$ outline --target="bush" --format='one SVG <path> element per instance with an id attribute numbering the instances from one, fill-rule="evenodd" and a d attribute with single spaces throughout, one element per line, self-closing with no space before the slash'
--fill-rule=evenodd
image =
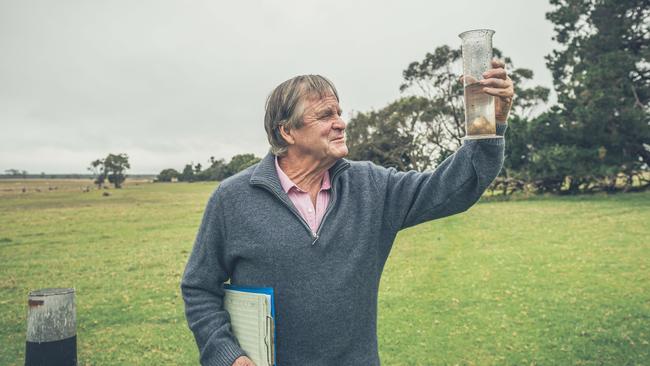
<path id="1" fill-rule="evenodd" d="M 171 182 L 172 178 L 176 178 L 177 180 L 180 175 L 180 174 L 177 170 L 170 168 L 169 169 L 165 169 L 160 172 L 157 178 L 158 181 L 163 182 Z"/>

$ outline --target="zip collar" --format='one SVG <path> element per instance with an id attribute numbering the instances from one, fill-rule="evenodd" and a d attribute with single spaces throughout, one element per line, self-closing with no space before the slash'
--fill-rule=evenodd
<path id="1" fill-rule="evenodd" d="M 261 185 L 266 187 L 278 195 L 287 194 L 283 191 L 275 166 L 275 155 L 268 153 L 257 166 L 252 173 L 249 183 L 257 186 Z M 350 163 L 345 159 L 342 158 L 336 161 L 334 165 L 329 170 L 331 186 L 333 186 L 335 180 L 340 173 L 350 167 Z"/>
<path id="2" fill-rule="evenodd" d="M 337 199 L 335 181 L 342 172 L 350 167 L 350 163 L 344 159 L 340 159 L 329 169 L 331 186 L 330 202 L 319 227 L 316 233 L 313 233 L 306 221 L 304 220 L 290 200 L 287 194 L 282 188 L 275 165 L 275 156 L 269 153 L 255 168 L 249 181 L 250 185 L 259 186 L 269 191 L 279 199 L 294 215 L 303 225 L 313 240 L 311 244 L 314 245 L 319 238 L 322 227 Z"/>

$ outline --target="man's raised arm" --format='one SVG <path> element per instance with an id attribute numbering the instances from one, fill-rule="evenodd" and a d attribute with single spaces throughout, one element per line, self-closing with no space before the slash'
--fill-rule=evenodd
<path id="1" fill-rule="evenodd" d="M 427 221 L 465 211 L 474 204 L 499 173 L 503 165 L 504 160 L 505 138 L 497 138 L 464 140 L 463 145 L 432 172 L 398 172 L 394 169 L 384 169 L 376 166 L 372 171 L 380 194 L 384 195 L 384 224 L 395 231 Z M 506 121 L 513 103 L 514 93 L 514 86 L 506 71 L 504 61 L 493 60 L 491 69 L 484 73 L 481 81 L 482 92 L 495 97 L 496 135 L 504 136 L 507 126 Z"/>
<path id="2" fill-rule="evenodd" d="M 501 170 L 504 159 L 504 137 L 478 140 L 466 140 L 458 150 L 444 161 L 433 172 L 399 172 L 392 168 L 386 169 L 375 165 L 371 171 L 379 192 L 384 197 L 384 224 L 396 231 L 427 221 L 451 215 L 465 211 L 475 203 Z M 502 136 L 507 128 L 506 124 L 499 124 L 496 132 Z"/>

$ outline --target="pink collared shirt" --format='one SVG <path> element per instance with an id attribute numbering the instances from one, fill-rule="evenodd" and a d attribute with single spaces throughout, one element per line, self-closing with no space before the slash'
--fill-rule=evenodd
<path id="1" fill-rule="evenodd" d="M 277 156 L 275 162 L 276 170 L 282 187 L 302 217 L 308 224 L 314 234 L 316 233 L 325 213 L 329 203 L 331 183 L 328 170 L 325 173 L 316 200 L 316 207 L 313 207 L 309 193 L 302 190 L 296 186 L 282 170 L 279 165 Z"/>

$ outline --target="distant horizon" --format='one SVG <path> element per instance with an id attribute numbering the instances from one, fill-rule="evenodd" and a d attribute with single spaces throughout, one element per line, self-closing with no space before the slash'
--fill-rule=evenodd
<path id="1" fill-rule="evenodd" d="M 26 170 L 28 175 L 39 176 L 43 173 L 46 175 L 93 175 L 87 171 L 83 172 L 76 172 L 72 173 L 68 172 L 49 172 L 43 171 L 39 172 L 35 172 L 15 167 L 9 167 L 0 169 L 0 177 L 9 176 L 9 177 L 13 175 L 5 173 L 8 170 L 15 169 L 21 171 Z M 198 161 L 189 161 L 179 167 L 171 166 L 160 169 L 160 171 L 152 173 L 131 173 L 127 170 L 127 175 L 159 175 L 160 172 L 165 169 L 175 169 L 180 172 L 182 171 L 186 164 L 190 164 L 191 163 L 194 167 L 197 163 L 201 163 L 203 169 L 204 169 L 210 166 L 210 162 L 209 157 L 205 159 L 205 163 Z M 224 159 L 227 163 L 234 155 L 227 158 L 218 158 L 214 156 L 216 160 Z M 130 154 L 126 153 L 129 157 L 131 165 L 133 165 Z M 262 158 L 266 155 L 261 155 L 253 154 L 257 157 Z M 90 160 L 87 165 L 89 167 L 91 162 Z M 244 152 L 240 154 L 252 154 Z M 119 154 L 112 152 L 110 153 Z M 108 153 L 104 155 L 108 155 Z"/>
<path id="2" fill-rule="evenodd" d="M 41 173 L 28 173 L 25 178 L 20 175 L 9 175 L 4 173 L 0 174 L 0 179 L 11 179 L 13 178 L 18 179 L 53 179 L 64 178 L 60 176 L 76 176 L 92 178 L 94 174 L 86 173 L 50 173 L 44 172 L 45 177 L 42 176 Z M 124 175 L 128 178 L 130 176 L 158 176 L 160 172 L 156 173 L 128 173 L 128 172 Z M 50 178 L 47 176 L 55 176 L 55 178 Z"/>

